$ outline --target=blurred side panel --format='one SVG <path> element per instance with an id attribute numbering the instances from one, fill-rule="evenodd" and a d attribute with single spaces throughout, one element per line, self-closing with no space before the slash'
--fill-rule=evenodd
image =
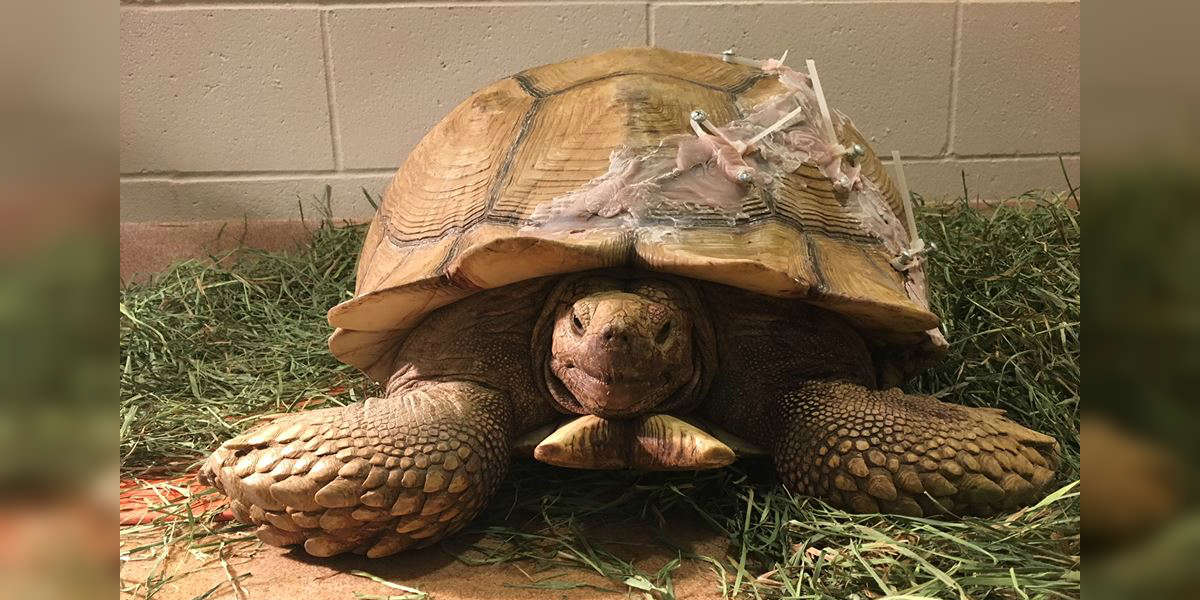
<path id="1" fill-rule="evenodd" d="M 111 582 L 115 578 L 112 476 L 115 470 L 114 420 L 116 323 L 111 311 L 116 298 L 117 126 L 117 8 L 115 3 L 78 1 L 61 3 L 22 2 L 5 4 L 4 35 L 0 37 L 0 125 L 5 133 L 0 137 L 0 337 L 3 341 L 0 374 L 5 382 L 0 398 L 0 528 L 5 542 L 0 553 L 0 596 L 18 598 L 86 598 L 111 595 Z"/>
<path id="2" fill-rule="evenodd" d="M 1200 240 L 1200 81 L 1186 65 L 1194 54 L 1195 25 L 1200 8 L 1180 0 L 1083 2 L 1084 167 L 1088 181 L 1084 219 L 1085 266 L 1083 311 L 1087 341 L 1084 354 L 1084 393 L 1088 406 L 1083 425 L 1083 529 L 1090 557 L 1084 585 L 1088 598 L 1195 598 L 1200 582 L 1194 561 L 1200 546 L 1200 513 L 1196 508 L 1200 412 Z"/>

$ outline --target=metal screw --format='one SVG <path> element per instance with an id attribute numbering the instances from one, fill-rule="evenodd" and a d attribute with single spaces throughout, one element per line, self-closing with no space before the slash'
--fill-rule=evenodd
<path id="1" fill-rule="evenodd" d="M 722 52 L 722 57 L 725 62 L 731 62 L 735 52 L 731 49 L 727 49 Z"/>
<path id="2" fill-rule="evenodd" d="M 749 169 L 743 169 L 738 172 L 737 178 L 740 182 L 748 184 L 753 181 L 753 177 Z"/>
<path id="3" fill-rule="evenodd" d="M 691 112 L 690 118 L 697 123 L 701 123 L 707 120 L 707 115 L 703 110 L 697 109 Z"/>
<path id="4" fill-rule="evenodd" d="M 845 158 L 852 164 L 856 163 L 859 158 L 865 156 L 865 148 L 859 144 L 856 143 L 844 154 Z"/>
<path id="5" fill-rule="evenodd" d="M 919 256 L 930 254 L 937 250 L 936 244 L 930 243 L 919 250 L 905 249 L 900 252 L 901 261 L 906 264 L 910 263 Z"/>

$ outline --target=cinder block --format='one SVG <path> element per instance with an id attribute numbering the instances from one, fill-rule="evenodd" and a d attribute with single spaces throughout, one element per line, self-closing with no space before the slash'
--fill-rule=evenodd
<path id="1" fill-rule="evenodd" d="M 195 9 L 159 10 L 125 7 L 121 12 L 121 91 L 120 132 L 121 172 L 128 173 L 155 171 L 254 171 L 328 169 L 333 167 L 318 10 Z"/>
<path id="2" fill-rule="evenodd" d="M 523 69 L 615 47 L 645 45 L 645 4 L 565 4 L 561 5 L 480 5 L 441 7 L 341 8 L 330 11 L 331 59 L 341 151 L 346 168 L 398 168 L 411 149 L 430 128 L 475 89 Z"/>
<path id="3" fill-rule="evenodd" d="M 1074 153 L 1080 150 L 1080 92 L 1080 32 L 1078 3 L 963 3 L 961 51 L 953 149 L 957 155 L 992 154 Z"/>
<path id="4" fill-rule="evenodd" d="M 1057 157 L 1038 157 L 1013 159 L 961 159 L 923 162 L 905 162 L 905 172 L 910 188 L 928 201 L 945 201 L 963 198 L 963 175 L 964 171 L 969 199 L 995 201 L 1014 198 L 1026 192 L 1067 192 L 1068 186 Z M 1080 158 L 1064 156 L 1063 161 L 1073 187 L 1080 188 Z"/>
<path id="5" fill-rule="evenodd" d="M 249 219 L 287 220 L 300 218 L 302 204 L 305 217 L 320 217 L 323 208 L 326 184 L 332 188 L 330 207 L 335 218 L 370 219 L 375 212 L 363 195 L 364 187 L 377 201 L 391 179 L 390 175 L 341 174 L 317 177 L 201 179 L 170 180 L 166 179 L 122 181 L 120 186 L 121 200 L 121 222 L 157 222 Z"/>
<path id="6" fill-rule="evenodd" d="M 881 154 L 896 148 L 906 155 L 935 156 L 943 153 L 947 142 L 954 22 L 954 4 L 890 2 L 883 3 L 679 5 L 667 4 L 653 6 L 652 37 L 655 45 L 675 49 L 718 53 L 732 47 L 738 54 L 756 58 L 776 57 L 790 49 L 787 64 L 802 71 L 807 57 L 815 60 L 829 104 L 847 114 Z"/>

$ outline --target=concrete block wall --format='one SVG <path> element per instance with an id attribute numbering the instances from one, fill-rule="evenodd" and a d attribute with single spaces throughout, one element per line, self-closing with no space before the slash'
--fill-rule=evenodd
<path id="1" fill-rule="evenodd" d="M 373 212 L 360 190 L 380 191 L 421 135 L 474 89 L 521 69 L 613 47 L 647 45 L 714 53 L 731 47 L 744 56 L 776 56 L 790 48 L 789 63 L 801 67 L 805 58 L 816 59 L 830 104 L 849 114 L 879 152 L 902 151 L 911 186 L 929 198 L 961 196 L 964 169 L 971 196 L 999 200 L 1032 189 L 1065 190 L 1060 155 L 1073 182 L 1079 183 L 1079 1 L 930 1 L 880 0 L 735 2 L 706 0 L 597 3 L 562 0 L 467 2 L 351 2 L 206 2 L 132 1 L 121 5 L 121 219 L 126 222 L 296 218 L 298 201 L 310 203 L 330 185 L 335 216 L 365 219 Z"/>

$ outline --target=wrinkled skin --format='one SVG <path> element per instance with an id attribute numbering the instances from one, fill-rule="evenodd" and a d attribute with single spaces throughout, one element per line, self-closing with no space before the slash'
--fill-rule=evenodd
<path id="1" fill-rule="evenodd" d="M 659 413 L 697 416 L 769 450 L 781 479 L 794 492 L 813 495 L 853 511 L 930 515 L 988 514 L 1015 508 L 1039 498 L 1056 465 L 1057 443 L 1002 416 L 1002 411 L 959 406 L 876 386 L 880 350 L 839 316 L 799 301 L 770 298 L 723 286 L 647 273 L 610 271 L 534 280 L 481 293 L 433 312 L 399 345 L 385 395 L 353 405 L 290 415 L 227 442 L 210 457 L 200 475 L 228 495 L 238 519 L 258 525 L 258 536 L 274 545 L 302 544 L 311 555 L 326 556 L 351 551 L 377 557 L 436 542 L 467 524 L 488 500 L 507 471 L 515 438 L 578 413 L 620 419 Z"/>
<path id="2" fill-rule="evenodd" d="M 628 282 L 611 278 L 596 277 L 583 280 L 566 289 L 555 312 L 550 352 L 548 382 L 563 407 L 572 412 L 620 419 L 648 413 L 688 385 L 693 388 L 698 378 L 699 365 L 695 364 L 692 345 L 692 305 L 679 287 L 663 280 L 634 280 Z"/>

